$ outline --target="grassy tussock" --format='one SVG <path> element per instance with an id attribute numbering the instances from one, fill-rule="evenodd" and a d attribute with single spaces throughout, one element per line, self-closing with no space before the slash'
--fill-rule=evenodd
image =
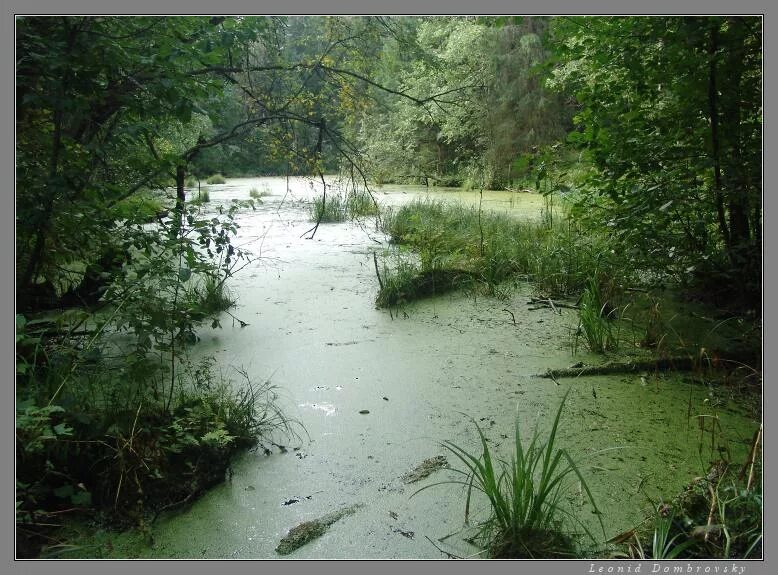
<path id="1" fill-rule="evenodd" d="M 311 221 L 326 223 L 340 222 L 378 215 L 379 211 L 378 207 L 372 196 L 367 192 L 352 192 L 344 196 L 340 194 L 329 194 L 325 197 L 321 196 L 316 198 L 310 207 L 310 217 Z"/>
<path id="2" fill-rule="evenodd" d="M 210 202 L 210 194 L 208 188 L 201 188 L 198 192 L 196 196 L 192 199 L 192 203 L 197 204 L 201 204 Z"/>
<path id="3" fill-rule="evenodd" d="M 595 501 L 577 465 L 567 451 L 556 444 L 557 432 L 567 394 L 558 409 L 550 431 L 544 440 L 536 426 L 529 442 L 522 438 L 518 416 L 515 425 L 514 449 L 510 461 L 496 459 L 481 428 L 475 423 L 481 446 L 481 454 L 474 454 L 447 440 L 442 445 L 464 464 L 464 469 L 456 470 L 464 479 L 452 481 L 467 486 L 466 516 L 469 512 L 473 491 L 482 493 L 489 502 L 491 514 L 481 526 L 479 536 L 493 558 L 568 558 L 577 556 L 574 532 L 582 526 L 564 504 L 565 496 L 571 487 L 570 480 L 577 478 L 594 512 L 599 514 Z M 596 543 L 595 537 L 584 528 L 592 541 Z"/>
<path id="4" fill-rule="evenodd" d="M 226 181 L 225 177 L 221 174 L 217 173 L 207 178 L 206 183 L 211 185 L 216 184 L 222 184 L 226 183 Z"/>
<path id="5" fill-rule="evenodd" d="M 261 190 L 261 191 L 256 188 L 252 188 L 249 192 L 250 197 L 253 199 L 261 200 L 261 198 L 266 197 L 271 195 L 271 192 L 266 188 Z"/>
<path id="6" fill-rule="evenodd" d="M 505 214 L 481 212 L 476 208 L 425 200 L 418 200 L 395 210 L 388 210 L 383 217 L 384 230 L 393 242 L 411 247 L 418 255 L 420 273 L 444 269 L 465 271 L 464 277 L 475 278 L 489 293 L 497 294 L 500 283 L 519 277 L 533 281 L 538 291 L 548 297 L 562 297 L 579 294 L 585 289 L 594 270 L 617 270 L 616 261 L 604 238 L 585 232 L 569 221 L 560 222 L 550 227 L 539 223 L 516 220 Z M 385 286 L 411 277 L 406 268 L 390 275 L 398 276 L 384 282 Z M 427 293 L 414 293 L 413 286 L 408 284 L 407 289 L 401 289 L 408 301 Z M 379 305 L 392 299 L 379 295 Z"/>
<path id="7" fill-rule="evenodd" d="M 591 278 L 586 287 L 581 298 L 577 336 L 582 335 L 584 336 L 590 350 L 596 353 L 604 353 L 618 349 L 619 344 L 619 334 L 618 325 L 613 321 L 617 318 L 616 309 L 612 308 L 597 279 Z"/>

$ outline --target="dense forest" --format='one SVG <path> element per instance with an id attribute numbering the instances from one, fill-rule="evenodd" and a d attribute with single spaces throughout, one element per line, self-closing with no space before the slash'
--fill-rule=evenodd
<path id="1" fill-rule="evenodd" d="M 579 332 L 594 353 L 616 349 L 612 326 L 629 293 L 668 289 L 681 301 L 704 304 L 748 335 L 717 355 L 748 369 L 747 393 L 758 393 L 761 382 L 762 192 L 762 20 L 748 17 L 213 17 L 21 17 L 16 22 L 16 475 L 17 556 L 58 552 L 57 528 L 63 516 L 85 514 L 105 524 L 148 532 L 158 512 L 187 504 L 222 479 L 233 454 L 258 444 L 267 452 L 283 448 L 278 437 L 305 434 L 278 407 L 275 384 L 253 382 L 245 371 L 237 387 L 209 360 L 187 360 L 201 328 L 239 321 L 229 289 L 231 279 L 255 257 L 235 240 L 239 217 L 263 203 L 259 193 L 209 213 L 190 193 L 208 182 L 247 176 L 309 176 L 325 185 L 320 208 L 337 201 L 323 182 L 334 173 L 348 179 L 354 194 L 374 206 L 377 192 L 393 185 L 541 194 L 546 206 L 543 225 L 531 233 L 479 209 L 464 217 L 427 203 L 380 213 L 381 225 L 392 241 L 420 254 L 420 265 L 375 269 L 381 288 L 376 305 L 388 308 L 445 288 L 479 285 L 498 298 L 507 280 L 529 277 L 550 306 L 566 301 L 581 312 Z M 720 535 L 680 539 L 666 515 L 656 517 L 657 530 L 665 526 L 662 556 L 743 556 L 761 549 L 761 493 L 751 490 L 759 437 L 750 452 L 751 471 L 725 546 Z M 548 518 L 530 538 L 522 525 L 496 529 L 503 542 L 489 547 L 495 556 L 525 556 L 522 546 L 554 523 Z M 646 310 L 643 348 L 656 350 L 664 340 L 656 299 Z M 548 536 L 534 556 L 558 556 L 553 545 L 570 550 L 566 537 Z M 486 470 L 462 451 L 460 456 L 488 494 Z M 571 460 L 565 473 L 581 474 Z M 696 369 L 703 352 L 692 352 Z"/>

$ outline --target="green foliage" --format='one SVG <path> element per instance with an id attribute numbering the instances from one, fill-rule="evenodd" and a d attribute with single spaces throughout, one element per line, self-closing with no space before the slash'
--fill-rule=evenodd
<path id="1" fill-rule="evenodd" d="M 560 18 L 553 22 L 559 48 L 551 86 L 574 95 L 580 106 L 569 140 L 581 148 L 595 167 L 581 179 L 580 215 L 595 225 L 613 230 L 613 242 L 624 254 L 627 265 L 659 271 L 690 287 L 702 287 L 717 303 L 755 308 L 759 306 L 761 223 L 761 25 L 756 17 L 622 17 L 616 18 Z"/>
<path id="2" fill-rule="evenodd" d="M 410 101 L 388 101 L 380 96 L 357 133 L 366 146 L 372 175 L 377 182 L 408 181 L 436 185 L 479 188 L 509 185 L 516 175 L 512 169 L 514 158 L 536 146 L 563 138 L 568 121 L 562 98 L 548 91 L 543 84 L 541 65 L 547 54 L 544 37 L 549 21 L 545 18 L 524 18 L 497 26 L 483 19 L 438 17 L 434 19 L 408 19 L 396 27 L 396 41 L 383 43 L 380 76 L 386 84 L 408 89 L 412 94 L 443 94 L 435 104 L 422 107 Z"/>
<path id="3" fill-rule="evenodd" d="M 222 174 L 217 173 L 211 176 L 206 179 L 206 183 L 211 185 L 218 184 L 222 184 L 226 183 L 226 180 Z"/>
<path id="4" fill-rule="evenodd" d="M 569 510 L 564 507 L 564 497 L 570 486 L 569 479 L 578 478 L 595 513 L 600 514 L 595 501 L 577 465 L 566 450 L 556 445 L 556 436 L 567 393 L 561 402 L 547 437 L 543 440 L 536 425 L 528 444 L 522 439 L 519 418 L 515 423 L 514 449 L 510 461 L 495 460 L 483 431 L 474 421 L 481 444 L 481 455 L 475 455 L 450 441 L 443 442 L 443 446 L 465 464 L 465 470 L 456 470 L 466 479 L 454 481 L 467 487 L 466 517 L 469 513 L 473 490 L 483 493 L 489 501 L 491 512 L 490 518 L 481 525 L 480 535 L 488 547 L 492 558 L 548 558 L 575 557 L 576 551 L 571 526 L 576 528 L 582 525 Z M 593 543 L 597 540 L 587 531 Z"/>
<path id="5" fill-rule="evenodd" d="M 157 216 L 165 211 L 169 206 L 170 202 L 164 196 L 147 192 L 145 193 L 139 193 L 117 203 L 115 207 L 115 213 L 117 218 L 121 220 L 147 222 L 155 220 Z"/>
<path id="6" fill-rule="evenodd" d="M 228 46 L 254 39 L 263 22 L 251 19 L 232 22 L 230 27 L 214 25 L 208 18 L 24 17 L 17 22 L 19 113 L 17 127 L 18 185 L 17 267 L 21 294 L 31 285 L 56 284 L 63 266 L 73 261 L 89 261 L 88 249 L 111 241 L 113 222 L 128 215 L 119 204 L 143 188 L 160 190 L 170 184 L 168 175 L 211 125 L 201 103 L 220 92 L 223 80 L 209 74 L 190 74 L 194 66 L 213 65 L 227 55 Z M 22 307 L 37 305 L 25 296 Z"/>

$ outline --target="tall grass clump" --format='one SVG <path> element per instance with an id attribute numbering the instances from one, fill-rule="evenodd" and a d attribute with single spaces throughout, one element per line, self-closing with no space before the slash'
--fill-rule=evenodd
<path id="1" fill-rule="evenodd" d="M 310 217 L 311 221 L 326 223 L 340 222 L 348 220 L 346 205 L 343 199 L 340 195 L 331 194 L 323 196 L 316 197 L 310 207 Z"/>
<path id="2" fill-rule="evenodd" d="M 337 194 L 329 194 L 315 198 L 310 207 L 310 217 L 311 221 L 326 223 L 339 222 L 378 215 L 379 211 L 378 206 L 372 196 L 367 191 L 355 191 L 345 195 Z"/>
<path id="3" fill-rule="evenodd" d="M 346 202 L 346 210 L 350 219 L 354 219 L 364 217 L 376 216 L 380 213 L 378 206 L 371 194 L 365 191 L 355 191 L 347 195 Z"/>
<path id="4" fill-rule="evenodd" d="M 196 197 L 192 199 L 192 203 L 197 204 L 201 204 L 210 202 L 210 194 L 208 188 L 199 189 Z"/>
<path id="5" fill-rule="evenodd" d="M 597 540 L 564 504 L 565 495 L 571 487 L 569 480 L 576 476 L 599 520 L 599 512 L 591 492 L 576 463 L 566 450 L 556 445 L 558 427 L 567 394 L 565 394 L 548 435 L 543 439 L 536 425 L 528 443 L 521 437 L 519 417 L 515 423 L 514 449 L 509 461 L 495 458 L 481 428 L 475 423 L 481 445 L 481 455 L 476 455 L 448 440 L 442 445 L 464 464 L 465 470 L 455 470 L 465 478 L 451 482 L 467 486 L 466 517 L 469 513 L 472 491 L 482 492 L 490 502 L 490 517 L 480 525 L 479 536 L 493 558 L 550 558 L 573 557 L 577 555 L 576 546 L 578 527 L 582 528 L 594 544 Z"/>
<path id="6" fill-rule="evenodd" d="M 213 315 L 231 308 L 235 306 L 236 300 L 222 279 L 218 279 L 212 276 L 207 276 L 198 287 L 192 289 L 190 297 L 194 305 L 206 315 Z"/>
<path id="7" fill-rule="evenodd" d="M 225 178 L 222 174 L 218 173 L 207 178 L 206 183 L 211 185 L 216 184 L 222 184 L 226 183 L 226 179 Z"/>
<path id="8" fill-rule="evenodd" d="M 604 353 L 608 351 L 617 349 L 619 344 L 618 330 L 614 322 L 616 315 L 616 310 L 604 296 L 598 278 L 591 278 L 582 295 L 579 313 L 579 326 L 576 338 L 581 334 L 584 336 L 590 350 L 596 353 Z"/>
<path id="9" fill-rule="evenodd" d="M 263 188 L 261 191 L 256 188 L 251 188 L 249 194 L 252 199 L 260 199 L 271 195 L 271 192 L 267 188 Z"/>

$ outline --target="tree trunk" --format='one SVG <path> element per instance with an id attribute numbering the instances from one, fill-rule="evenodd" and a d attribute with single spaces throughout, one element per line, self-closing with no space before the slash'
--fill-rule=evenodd
<path id="1" fill-rule="evenodd" d="M 711 150 L 714 174 L 714 195 L 720 232 L 728 250 L 730 245 L 730 237 L 727 225 L 722 192 L 722 181 L 720 155 L 720 147 L 718 129 L 718 106 L 716 69 L 717 65 L 716 58 L 718 50 L 718 23 L 714 23 L 714 27 L 711 29 L 710 42 L 708 49 L 709 59 L 708 103 L 711 126 Z"/>
<path id="2" fill-rule="evenodd" d="M 184 165 L 178 165 L 176 169 L 176 199 L 174 223 L 173 230 L 177 237 L 182 227 L 185 213 L 185 187 L 186 169 Z"/>
<path id="3" fill-rule="evenodd" d="M 722 88 L 723 95 L 721 108 L 726 158 L 724 176 L 724 188 L 728 202 L 729 219 L 730 257 L 733 266 L 737 269 L 742 266 L 742 251 L 750 244 L 751 236 L 749 217 L 748 184 L 743 160 L 741 130 L 741 113 L 740 90 L 743 68 L 742 64 L 743 50 L 739 45 L 738 36 L 735 32 L 738 25 L 736 17 L 728 19 L 729 33 L 734 35 L 724 55 L 724 66 L 727 73 L 727 83 Z"/>

